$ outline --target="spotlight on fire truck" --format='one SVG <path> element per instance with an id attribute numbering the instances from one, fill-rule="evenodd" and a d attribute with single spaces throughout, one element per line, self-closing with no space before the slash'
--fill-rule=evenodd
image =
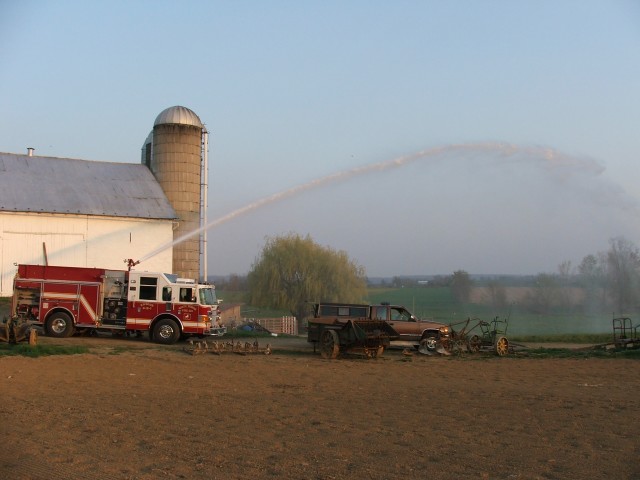
<path id="1" fill-rule="evenodd" d="M 129 272 L 131 269 L 131 268 L 139 264 L 141 260 L 135 261 L 132 259 L 125 259 L 124 262 L 125 263 L 127 264 Z"/>

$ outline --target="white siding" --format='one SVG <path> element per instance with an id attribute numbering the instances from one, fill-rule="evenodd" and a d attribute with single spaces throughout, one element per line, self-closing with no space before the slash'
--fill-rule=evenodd
<path id="1" fill-rule="evenodd" d="M 173 222 L 169 220 L 156 220 L 78 215 L 12 213 L 2 212 L 0 216 L 0 296 L 12 295 L 12 283 L 17 263 L 45 264 L 45 250 L 49 265 L 59 265 L 116 269 L 126 269 L 125 259 L 132 258 L 138 260 L 158 248 L 171 243 L 173 239 Z M 172 247 L 167 249 L 140 264 L 136 269 L 151 271 L 172 272 Z"/>

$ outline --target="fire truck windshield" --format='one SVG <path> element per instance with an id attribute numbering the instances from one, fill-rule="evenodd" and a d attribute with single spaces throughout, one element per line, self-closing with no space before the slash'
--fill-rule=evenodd
<path id="1" fill-rule="evenodd" d="M 199 294 L 200 304 L 205 305 L 216 305 L 217 301 L 214 289 L 210 287 L 199 287 Z"/>

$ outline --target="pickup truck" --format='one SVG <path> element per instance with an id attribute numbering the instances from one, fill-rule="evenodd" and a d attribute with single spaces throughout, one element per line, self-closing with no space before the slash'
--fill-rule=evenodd
<path id="1" fill-rule="evenodd" d="M 446 353 L 449 347 L 450 333 L 450 327 L 445 324 L 428 320 L 422 320 L 418 318 L 403 306 L 385 304 L 371 305 L 372 313 L 372 318 L 378 318 L 383 319 L 398 333 L 398 337 L 391 340 L 390 345 L 402 347 L 413 347 L 418 348 L 421 353 L 429 354 L 435 352 Z"/>

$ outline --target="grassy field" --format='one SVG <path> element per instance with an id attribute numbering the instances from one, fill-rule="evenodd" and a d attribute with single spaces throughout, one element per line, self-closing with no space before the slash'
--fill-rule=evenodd
<path id="1" fill-rule="evenodd" d="M 52 345 L 35 345 L 33 346 L 26 343 L 12 344 L 0 343 L 0 357 L 5 356 L 14 356 L 18 355 L 22 356 L 35 357 L 55 355 L 68 355 L 88 353 L 89 349 L 88 347 L 75 345 L 66 346 Z"/>
<path id="2" fill-rule="evenodd" d="M 581 337 L 590 342 L 594 339 L 609 338 L 612 334 L 611 316 L 568 313 L 558 311 L 543 315 L 538 315 L 512 304 L 503 310 L 495 310 L 488 306 L 475 304 L 460 304 L 455 301 L 448 287 L 433 288 L 413 287 L 406 288 L 370 288 L 368 300 L 372 303 L 387 302 L 404 306 L 421 318 L 428 318 L 451 325 L 460 324 L 470 317 L 489 321 L 497 316 L 503 319 L 508 319 L 508 333 L 510 337 L 537 337 L 541 339 L 550 337 L 571 336 L 572 338 Z"/>
<path id="3" fill-rule="evenodd" d="M 514 303 L 501 310 L 495 310 L 489 306 L 477 304 L 461 304 L 455 301 L 448 287 L 420 287 L 386 288 L 369 288 L 366 302 L 371 303 L 387 302 L 393 304 L 403 305 L 420 318 L 427 318 L 454 326 L 463 324 L 469 317 L 489 321 L 497 316 L 508 321 L 507 335 L 512 339 L 525 338 L 530 341 L 566 341 L 592 343 L 604 343 L 612 338 L 612 314 L 587 314 L 571 312 L 553 311 L 544 315 L 535 314 Z M 256 318 L 289 314 L 288 312 L 269 310 L 253 306 L 247 306 L 242 309 L 243 316 Z M 241 294 L 221 291 L 218 295 L 227 302 L 242 301 Z M 635 324 L 640 322 L 633 318 Z"/>

